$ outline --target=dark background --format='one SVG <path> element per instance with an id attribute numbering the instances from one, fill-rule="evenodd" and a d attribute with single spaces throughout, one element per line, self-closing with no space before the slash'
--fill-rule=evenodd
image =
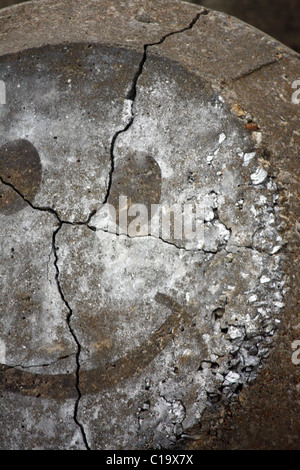
<path id="1" fill-rule="evenodd" d="M 205 6 L 214 10 L 221 11 L 238 18 L 254 26 L 280 41 L 296 51 L 300 52 L 300 0 L 208 0 L 187 0 L 187 1 Z M 21 3 L 21 1 L 11 0 L 0 0 L 0 9 L 14 4 Z"/>

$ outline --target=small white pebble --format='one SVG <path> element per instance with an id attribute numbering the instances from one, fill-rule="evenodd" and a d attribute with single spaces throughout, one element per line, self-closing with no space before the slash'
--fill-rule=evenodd
<path id="1" fill-rule="evenodd" d="M 254 152 L 250 152 L 252 153 L 245 153 L 243 158 L 244 160 L 243 166 L 248 166 L 251 160 L 255 157 L 256 153 Z"/>
<path id="2" fill-rule="evenodd" d="M 219 144 L 221 144 L 226 138 L 226 137 L 225 133 L 221 133 L 219 137 Z"/>
<path id="3" fill-rule="evenodd" d="M 224 382 L 225 383 L 229 384 L 238 382 L 239 378 L 240 380 L 240 375 L 237 373 L 230 371 L 226 376 Z"/>
<path id="4" fill-rule="evenodd" d="M 257 144 L 260 144 L 262 141 L 262 133 L 257 131 L 253 131 L 255 132 L 252 132 L 252 136 L 255 140 Z"/>
<path id="5" fill-rule="evenodd" d="M 268 277 L 263 275 L 262 277 L 261 275 L 260 282 L 261 283 L 266 283 L 270 282 L 270 278 Z"/>
<path id="6" fill-rule="evenodd" d="M 264 168 L 259 168 L 254 172 L 256 173 L 251 174 L 250 177 L 252 181 L 253 184 L 256 185 L 263 183 L 267 177 L 268 173 L 267 172 Z"/>
<path id="7" fill-rule="evenodd" d="M 275 254 L 276 253 L 281 249 L 281 245 L 278 245 L 276 246 L 272 249 L 271 254 Z"/>

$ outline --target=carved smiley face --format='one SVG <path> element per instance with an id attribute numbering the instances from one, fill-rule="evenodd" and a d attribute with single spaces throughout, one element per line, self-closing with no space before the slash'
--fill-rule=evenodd
<path id="1" fill-rule="evenodd" d="M 260 168 L 255 150 L 242 126 L 203 82 L 174 63 L 149 55 L 137 82 L 137 94 L 134 101 L 126 99 L 141 58 L 133 51 L 77 44 L 73 46 L 48 47 L 1 59 L 0 70 L 8 91 L 7 103 L 1 110 L 0 172 L 2 197 L 0 209 L 2 252 L 1 340 L 3 408 L 11 402 L 15 415 L 6 434 L 12 436 L 19 421 L 24 420 L 23 403 L 32 410 L 33 421 L 48 413 L 54 418 L 68 416 L 60 432 L 66 447 L 79 448 L 88 442 L 91 448 L 143 448 L 150 445 L 168 447 L 200 420 L 208 402 L 219 403 L 236 395 L 242 386 L 254 378 L 275 328 L 275 317 L 281 308 L 278 301 L 282 287 L 278 250 L 280 243 L 274 219 L 275 188 L 265 169 Z M 101 208 L 105 201 L 117 207 L 122 193 L 132 202 L 146 205 L 200 203 L 204 209 L 203 224 L 204 242 L 200 244 L 149 234 L 142 237 L 117 236 L 101 227 Z M 30 448 L 37 435 L 30 433 L 22 437 Z M 43 432 L 40 446 L 48 446 L 47 431 Z"/>

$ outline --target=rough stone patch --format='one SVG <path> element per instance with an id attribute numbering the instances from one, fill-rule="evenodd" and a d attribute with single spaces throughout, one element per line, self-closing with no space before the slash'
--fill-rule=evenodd
<path id="1" fill-rule="evenodd" d="M 280 251 L 282 241 L 276 229 L 276 187 L 259 160 L 246 134 L 229 113 L 221 96 L 215 95 L 197 79 L 167 60 L 161 61 L 148 55 L 138 82 L 138 92 L 132 106 L 123 95 L 119 109 L 125 110 L 120 127 L 116 125 L 108 140 L 110 152 L 105 153 L 105 164 L 97 176 L 103 183 L 100 194 L 74 199 L 73 189 L 66 185 L 58 187 L 59 203 L 53 203 L 51 191 L 39 192 L 30 211 L 41 216 L 40 203 L 52 218 L 52 238 L 47 240 L 47 248 L 52 247 L 52 274 L 65 315 L 65 326 L 75 357 L 71 378 L 64 370 L 66 362 L 64 358 L 55 363 L 32 369 L 38 389 L 23 387 L 28 381 L 27 366 L 23 364 L 14 369 L 22 379 L 20 390 L 25 395 L 38 394 L 43 407 L 53 406 L 56 411 L 64 407 L 56 401 L 65 400 L 73 424 L 63 437 L 68 447 L 114 448 L 170 447 L 201 418 L 205 409 L 235 398 L 244 384 L 251 382 L 256 375 L 262 360 L 268 354 L 282 305 L 283 286 Z M 131 152 L 138 158 L 146 153 L 159 167 L 159 192 L 161 200 L 184 202 L 191 199 L 205 201 L 205 245 L 201 247 L 148 236 L 131 239 L 105 232 L 92 210 L 111 194 L 117 195 L 113 177 Z M 45 419 L 42 441 L 52 446 L 57 445 L 51 431 L 54 425 Z M 94 53 L 103 60 L 103 70 L 110 65 L 109 53 L 105 62 L 102 48 Z M 0 349 L 2 358 L 6 358 L 6 343 L 2 340 Z M 91 167 L 83 166 L 81 176 L 89 175 Z M 11 428 L 5 441 L 14 446 L 10 436 L 15 431 Z M 72 219 L 62 223 L 56 213 Z M 51 391 L 54 384 L 57 395 L 52 403 Z M 9 371 L 4 367 L 4 376 L 9 379 Z M 88 228 L 86 222 L 88 216 L 93 229 Z M 33 443 L 28 441 L 23 445 L 30 447 Z M 145 190 L 145 202 L 150 203 Z M 117 137 L 112 147 L 112 136 Z M 82 439 L 79 445 L 78 430 Z"/>
<path id="2" fill-rule="evenodd" d="M 9 94 L 8 104 L 0 109 L 1 122 L 0 149 L 0 158 L 7 161 L 4 168 L 3 179 L 7 174 L 6 166 L 13 157 L 10 151 L 8 159 L 6 146 L 17 146 L 19 141 L 32 146 L 38 154 L 42 170 L 42 180 L 39 181 L 40 174 L 35 178 L 32 158 L 30 180 L 32 184 L 29 192 L 25 182 L 20 182 L 18 174 L 10 174 L 10 181 L 26 196 L 40 206 L 49 207 L 57 211 L 61 219 L 72 221 L 86 220 L 91 212 L 97 208 L 104 198 L 107 188 L 110 165 L 110 144 L 114 134 L 118 129 L 122 129 L 128 121 L 130 114 L 127 101 L 123 99 L 132 81 L 140 56 L 132 51 L 121 52 L 107 47 L 95 48 L 86 44 L 51 47 L 24 52 L 18 61 L 17 56 L 2 58 L 0 67 L 2 79 L 5 81 Z M 36 179 L 38 184 L 38 193 L 34 188 Z M 20 148 L 20 153 L 24 156 L 24 149 Z"/>
<path id="3" fill-rule="evenodd" d="M 66 383 L 68 398 L 71 381 L 76 391 L 74 419 L 91 448 L 119 448 L 168 447 L 199 420 L 209 401 L 229 399 L 254 378 L 263 356 L 267 354 L 269 339 L 275 332 L 274 316 L 280 312 L 282 287 L 278 256 L 272 256 L 281 244 L 274 223 L 275 187 L 257 160 L 247 136 L 226 109 L 220 97 L 214 95 L 197 79 L 171 63 L 147 56 L 148 61 L 139 78 L 137 95 L 123 128 L 117 129 L 106 166 L 98 169 L 97 182 L 106 181 L 106 195 L 102 192 L 101 201 L 114 201 L 128 189 L 127 197 L 136 202 L 140 191 L 143 204 L 200 202 L 203 206 L 204 245 L 148 235 L 133 239 L 105 231 L 97 214 L 89 213 L 93 231 L 83 222 L 62 222 L 59 216 L 61 204 L 73 197 L 73 184 L 57 186 L 60 195 L 57 205 L 48 190 L 49 176 L 42 182 L 33 204 L 22 195 L 27 207 L 16 214 L 30 232 L 31 250 L 45 238 L 40 229 L 27 228 L 33 217 L 48 217 L 52 224 L 47 243 L 47 266 L 52 262 L 47 281 L 41 281 L 41 306 L 53 301 L 44 285 L 52 286 L 65 314 L 63 337 L 73 344 L 73 372 L 71 376 L 56 368 L 58 390 L 57 399 L 63 398 L 59 393 L 60 384 Z M 268 230 L 271 253 L 257 250 L 252 241 L 261 227 Z M 31 138 L 40 152 L 44 174 L 56 170 L 53 158 L 46 163 L 41 138 L 32 133 Z M 57 340 L 53 328 L 56 323 L 52 312 L 47 325 L 51 332 L 43 343 L 52 348 Z M 74 209 L 87 216 L 84 196 L 64 213 L 69 215 Z M 111 61 L 101 50 L 94 55 L 102 58 L 102 75 L 107 76 Z M 39 390 L 27 389 L 27 395 L 36 394 L 48 401 L 43 379 Z M 21 369 L 32 364 L 26 356 L 12 360 Z M 110 421 L 104 420 L 99 429 L 99 417 L 108 415 L 106 393 L 110 395 Z M 52 383 L 53 369 L 44 368 L 43 374 Z M 120 415 L 127 432 L 121 433 L 116 423 Z M 84 166 L 84 179 L 90 177 L 91 167 Z M 13 191 L 13 182 L 7 182 L 3 179 L 7 191 Z M 25 328 L 22 333 L 33 339 L 32 330 Z M 148 190 L 147 174 L 155 176 Z M 62 167 L 71 169 L 68 155 Z M 39 266 L 41 258 L 33 254 L 31 258 Z M 29 377 L 39 377 L 39 370 L 34 369 Z M 122 181 L 126 176 L 131 178 L 126 187 Z M 274 299 L 278 301 L 276 309 L 270 310 Z M 62 346 L 61 357 L 70 355 Z M 18 235 L 18 247 L 24 241 Z M 19 380 L 29 380 L 25 373 Z"/>
<path id="4" fill-rule="evenodd" d="M 91 220 L 97 231 L 65 227 L 59 234 L 61 285 L 67 297 L 78 291 L 70 303 L 73 312 L 72 324 L 82 346 L 79 383 L 84 394 L 80 401 L 79 416 L 92 447 L 112 448 L 117 443 L 120 448 L 132 448 L 150 445 L 168 447 L 199 420 L 208 403 L 235 396 L 244 384 L 252 381 L 269 347 L 270 340 L 276 328 L 275 318 L 280 312 L 283 285 L 279 265 L 279 258 L 254 248 L 251 241 L 259 227 L 270 227 L 273 243 L 281 243 L 274 225 L 274 205 L 277 190 L 271 180 L 257 190 L 251 179 L 251 172 L 260 166 L 255 155 L 243 166 L 240 153 L 250 154 L 251 143 L 217 97 L 208 94 L 204 87 L 188 83 L 181 70 L 150 57 L 140 78 L 138 92 L 133 109 L 133 124 L 115 140 L 114 165 L 116 169 L 135 161 L 131 156 L 150 155 L 161 168 L 161 180 L 155 180 L 161 200 L 170 203 L 194 200 L 204 202 L 205 243 L 203 247 L 147 236 L 132 238 L 105 232 L 97 213 Z M 107 405 L 109 395 L 111 422 L 104 422 L 100 432 L 96 429 L 99 416 L 108 412 Z M 115 199 L 127 188 L 122 183 L 120 192 L 112 174 L 111 199 Z M 215 153 L 214 163 L 208 166 L 206 156 Z M 128 185 L 128 197 L 135 194 L 136 186 Z M 117 417 L 121 414 L 126 433 L 122 432 Z M 88 409 L 93 409 L 95 418 L 88 418 Z M 126 397 L 130 397 L 131 407 L 126 407 Z M 142 203 L 149 202 L 146 191 Z M 92 320 L 93 328 L 89 331 L 87 326 Z M 273 304 L 277 299 L 278 304 L 275 310 Z M 117 172 L 117 183 L 121 180 Z"/>

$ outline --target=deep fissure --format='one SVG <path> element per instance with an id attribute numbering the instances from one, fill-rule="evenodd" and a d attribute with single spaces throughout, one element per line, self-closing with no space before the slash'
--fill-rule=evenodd
<path id="1" fill-rule="evenodd" d="M 77 347 L 76 358 L 76 380 L 75 387 L 78 395 L 75 404 L 73 418 L 76 424 L 80 429 L 84 444 L 87 450 L 90 450 L 83 424 L 78 419 L 78 409 L 80 400 L 82 396 L 79 384 L 80 361 L 81 345 L 71 325 L 71 318 L 73 314 L 72 308 L 64 295 L 59 279 L 60 273 L 58 265 L 58 257 L 56 243 L 56 239 L 57 235 L 64 224 L 76 226 L 79 225 L 84 225 L 91 230 L 95 232 L 95 227 L 88 225 L 97 210 L 93 210 L 85 222 L 80 221 L 76 222 L 67 221 L 61 219 L 56 210 L 50 207 L 40 207 L 35 205 L 29 200 L 11 183 L 4 180 L 0 174 L 0 182 L 13 190 L 34 210 L 49 213 L 55 217 L 58 223 L 57 229 L 53 232 L 52 239 L 52 249 L 54 256 L 55 278 L 59 294 L 68 311 L 67 320 L 67 325 Z M 201 15 L 208 14 L 208 10 L 204 10 L 197 14 L 188 26 L 180 30 L 166 34 L 157 42 L 144 45 L 144 52 L 137 71 L 134 77 L 132 86 L 126 98 L 131 100 L 131 118 L 125 127 L 121 130 L 116 132 L 112 139 L 110 148 L 111 164 L 108 187 L 103 203 L 107 202 L 109 197 L 115 165 L 114 164 L 114 150 L 116 141 L 119 135 L 126 132 L 132 125 L 134 121 L 134 116 L 133 107 L 136 95 L 137 82 L 143 71 L 144 66 L 147 59 L 147 52 L 149 47 L 161 44 L 170 36 L 182 33 L 193 28 Z"/>
<path id="2" fill-rule="evenodd" d="M 91 230 L 95 231 L 95 227 L 88 225 L 95 214 L 96 210 L 92 211 L 85 222 L 81 221 L 75 222 L 67 221 L 61 219 L 56 210 L 50 207 L 40 207 L 36 206 L 27 199 L 21 193 L 14 185 L 6 181 L 0 176 L 0 180 L 3 184 L 8 186 L 16 192 L 32 209 L 50 213 L 57 219 L 58 225 L 52 235 L 52 249 L 54 256 L 55 278 L 59 294 L 68 311 L 66 320 L 71 335 L 77 347 L 76 358 L 76 381 L 75 385 L 77 393 L 77 397 L 74 408 L 74 413 L 73 417 L 76 424 L 80 429 L 85 447 L 88 451 L 90 449 L 83 424 L 78 419 L 78 413 L 79 403 L 82 396 L 80 388 L 80 380 L 79 382 L 81 345 L 71 325 L 71 320 L 73 311 L 63 292 L 60 280 L 58 249 L 56 242 L 57 236 L 59 232 L 64 224 L 76 226 L 79 225 L 84 225 Z M 169 33 L 162 37 L 160 41 L 144 45 L 144 52 L 137 71 L 134 77 L 132 85 L 126 97 L 131 103 L 131 116 L 129 121 L 123 129 L 116 132 L 112 139 L 110 149 L 111 166 L 109 174 L 109 181 L 105 197 L 103 203 L 107 202 L 109 198 L 115 167 L 115 157 L 114 152 L 116 142 L 120 134 L 125 133 L 132 125 L 135 119 L 134 110 L 134 105 L 137 93 L 137 87 L 138 81 L 143 71 L 147 59 L 148 49 L 153 46 L 162 44 L 168 37 L 185 32 L 193 28 L 200 16 L 209 13 L 205 10 L 196 15 L 189 26 L 178 31 Z M 186 248 L 179 246 L 160 237 L 153 237 L 181 249 Z M 215 252 L 200 250 L 206 253 L 216 254 Z M 128 237 L 131 238 L 140 238 L 138 237 Z M 251 248 L 249 247 L 239 247 L 242 248 Z M 221 251 L 218 248 L 217 252 Z"/>
<path id="3" fill-rule="evenodd" d="M 68 302 L 65 297 L 60 283 L 59 276 L 60 274 L 58 264 L 58 259 L 56 243 L 56 237 L 61 228 L 63 224 L 61 223 L 57 229 L 53 233 L 52 242 L 52 246 L 54 257 L 54 264 L 56 271 L 55 278 L 58 290 L 62 300 L 66 306 L 68 310 L 68 314 L 66 319 L 69 330 L 76 344 L 77 348 L 76 357 L 76 381 L 75 385 L 77 393 L 77 399 L 75 403 L 74 410 L 74 415 L 73 417 L 76 424 L 80 429 L 85 446 L 87 450 L 91 450 L 90 449 L 85 432 L 84 427 L 78 419 L 78 412 L 79 402 L 82 396 L 79 384 L 80 360 L 81 346 L 79 341 L 71 325 L 71 318 L 73 314 L 72 308 Z"/>
<path id="4" fill-rule="evenodd" d="M 90 450 L 87 440 L 83 425 L 78 421 L 78 410 L 79 402 L 82 396 L 79 385 L 79 379 L 80 363 L 79 359 L 81 350 L 81 345 L 70 323 L 73 312 L 68 302 L 65 297 L 60 283 L 59 276 L 60 274 L 58 264 L 58 259 L 56 243 L 56 236 L 64 224 L 69 225 L 78 226 L 84 225 L 93 230 L 88 224 L 95 212 L 96 211 L 91 212 L 88 218 L 85 222 L 81 221 L 77 222 L 66 221 L 61 219 L 58 214 L 53 208 L 36 206 L 29 200 L 11 183 L 4 180 L 0 174 L 0 179 L 1 183 L 9 187 L 17 193 L 33 210 L 37 210 L 41 212 L 46 212 L 51 214 L 57 219 L 58 225 L 57 229 L 52 233 L 52 251 L 54 256 L 55 278 L 56 283 L 59 294 L 68 311 L 68 314 L 66 320 L 70 333 L 74 340 L 77 348 L 76 356 L 76 366 L 75 377 L 76 375 L 75 387 L 78 395 L 75 404 L 73 418 L 76 424 L 80 429 L 84 444 L 87 450 Z"/>
<path id="5" fill-rule="evenodd" d="M 108 201 L 112 184 L 113 175 L 115 167 L 115 158 L 114 153 L 115 145 L 116 141 L 120 134 L 124 133 L 132 126 L 135 117 L 133 108 L 136 97 L 137 91 L 137 87 L 138 81 L 143 72 L 144 66 L 147 60 L 148 48 L 154 46 L 162 44 L 167 38 L 187 31 L 192 29 L 200 17 L 200 16 L 209 14 L 208 10 L 203 10 L 195 16 L 188 26 L 177 31 L 168 33 L 162 37 L 159 41 L 151 43 L 146 44 L 143 46 L 144 52 L 137 71 L 133 79 L 132 85 L 129 91 L 126 96 L 126 99 L 131 101 L 131 117 L 129 121 L 124 128 L 116 132 L 113 137 L 111 143 L 110 149 L 111 167 L 109 175 L 109 179 L 107 191 L 103 203 L 104 205 Z"/>

